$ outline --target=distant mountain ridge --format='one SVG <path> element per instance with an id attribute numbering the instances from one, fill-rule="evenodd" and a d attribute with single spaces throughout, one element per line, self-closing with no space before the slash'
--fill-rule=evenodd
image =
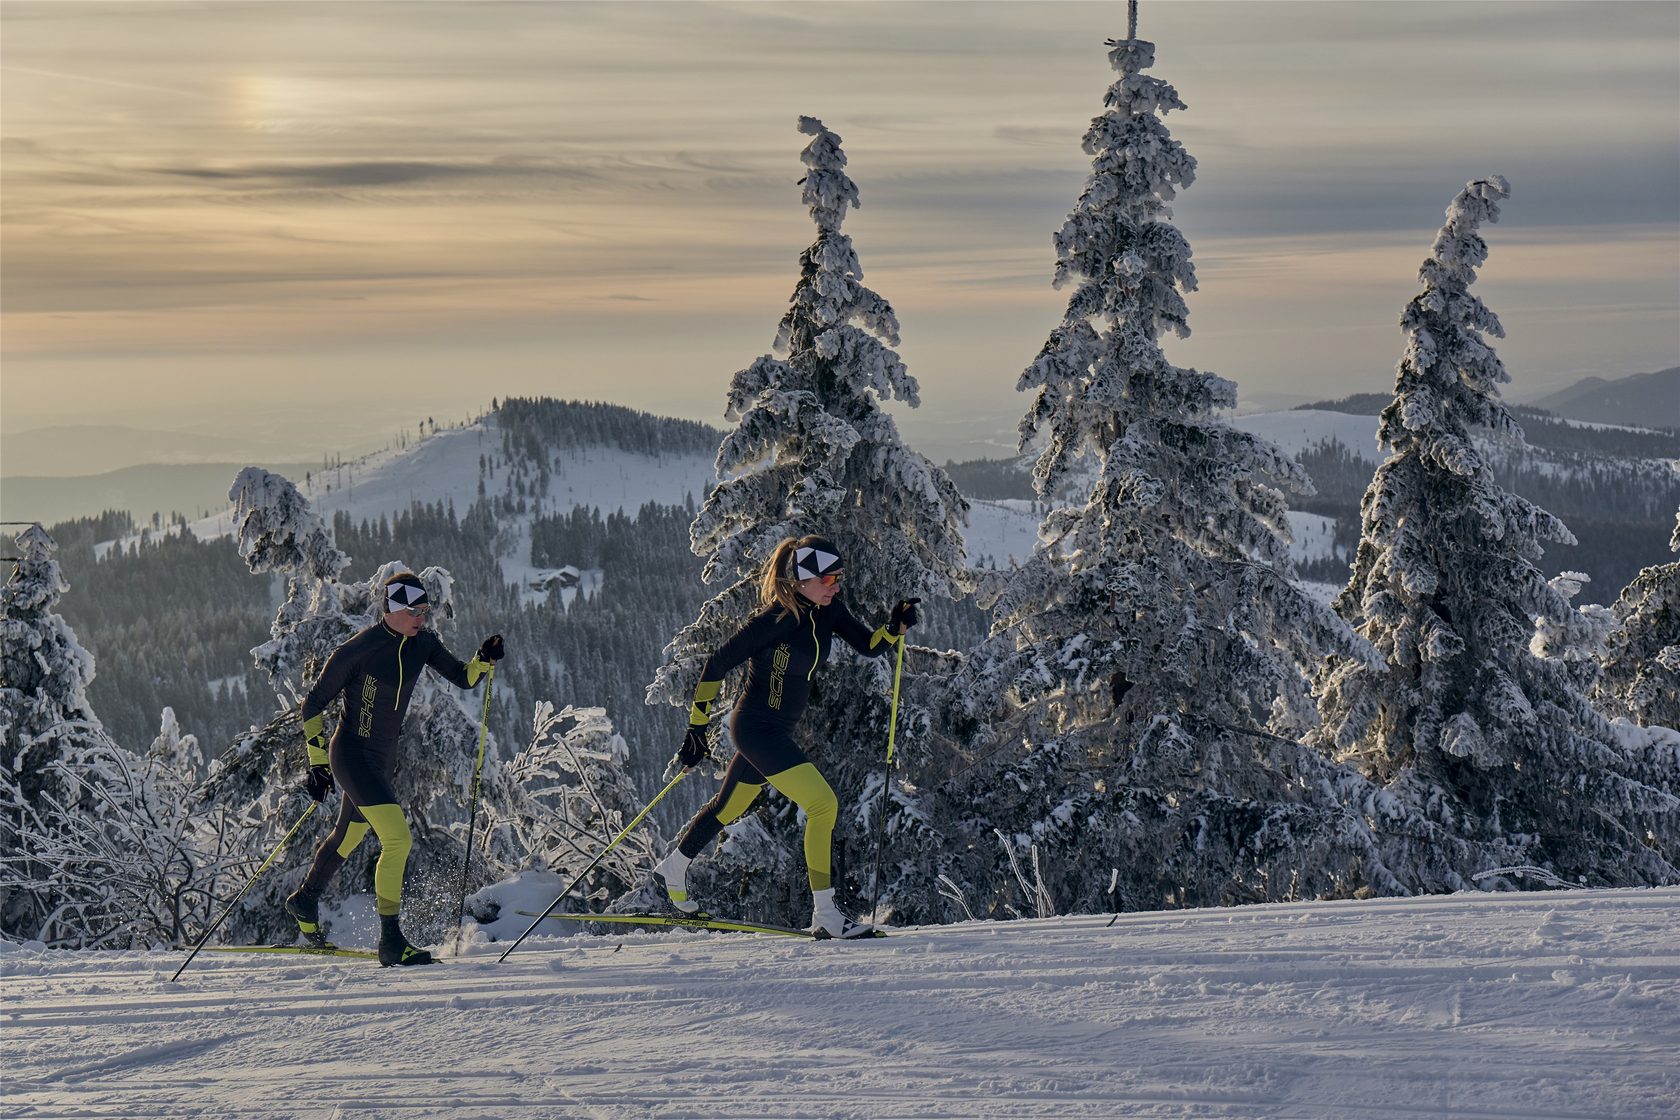
<path id="1" fill-rule="evenodd" d="M 127 512 L 138 523 L 148 522 L 154 514 L 182 513 L 194 518 L 226 507 L 228 486 L 241 468 L 252 463 L 291 478 L 302 478 L 307 470 L 320 470 L 320 463 L 276 462 L 262 459 L 233 462 L 162 463 L 127 467 L 98 474 L 61 476 L 6 475 L 0 478 L 0 510 L 7 520 L 38 521 L 45 525 L 114 511 Z"/>
<path id="2" fill-rule="evenodd" d="M 10 432 L 0 438 L 0 476 L 67 478 L 103 475 L 129 468 L 160 466 L 221 464 L 231 462 L 304 462 L 293 432 L 278 429 L 272 436 L 262 439 L 178 430 L 158 430 L 116 425 L 65 425 Z"/>
<path id="3" fill-rule="evenodd" d="M 1536 450 L 1559 453 L 1580 453 L 1638 459 L 1680 459 L 1680 426 L 1621 425 L 1566 416 L 1532 405 L 1512 404 L 1509 409 L 1524 431 L 1526 443 Z M 1375 464 L 1385 457 L 1380 449 L 1363 440 L 1351 440 L 1335 429 L 1337 416 L 1378 417 L 1393 399 L 1386 394 L 1360 393 L 1337 400 L 1313 402 L 1283 413 L 1253 414 L 1232 418 L 1233 425 L 1262 434 L 1297 454 L 1331 438 Z M 1278 429 L 1279 423 L 1306 434 L 1292 436 Z"/>
<path id="4" fill-rule="evenodd" d="M 1532 406 L 1574 419 L 1594 422 L 1651 427 L 1680 428 L 1680 365 L 1657 371 L 1611 380 L 1595 377 L 1588 377 L 1567 388 L 1529 402 Z"/>
<path id="5" fill-rule="evenodd" d="M 1616 379 L 1587 377 L 1562 390 L 1527 401 L 1509 401 L 1518 412 L 1540 410 L 1565 419 L 1650 429 L 1680 429 L 1680 366 Z M 1393 400 L 1390 393 L 1366 392 L 1332 400 L 1315 401 L 1293 406 L 1293 411 L 1327 411 L 1376 416 Z"/>

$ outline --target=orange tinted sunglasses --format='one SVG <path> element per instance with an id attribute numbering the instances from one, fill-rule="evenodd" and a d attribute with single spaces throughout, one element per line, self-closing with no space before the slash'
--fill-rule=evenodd
<path id="1" fill-rule="evenodd" d="M 843 571 L 836 571 L 817 577 L 822 583 L 825 586 L 831 587 L 836 586 L 841 582 Z"/>

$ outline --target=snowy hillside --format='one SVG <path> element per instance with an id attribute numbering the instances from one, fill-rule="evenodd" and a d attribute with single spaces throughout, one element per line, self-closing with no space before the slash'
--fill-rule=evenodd
<path id="1" fill-rule="evenodd" d="M 1332 439 L 1373 464 L 1381 462 L 1383 458 L 1377 439 L 1378 417 L 1310 409 L 1231 416 L 1228 421 L 1235 428 L 1255 434 L 1276 444 L 1292 457 Z"/>
<path id="2" fill-rule="evenodd" d="M 533 939 L 498 966 L 496 945 L 472 944 L 467 956 L 421 970 L 381 970 L 365 961 L 204 954 L 172 985 L 181 952 L 78 953 L 0 946 L 7 1062 L 4 1115 L 331 1120 L 618 1117 L 1474 1117 L 1479 1118 L 1680 1116 L 1680 956 L 1680 889 L 1438 897 L 1127 914 L 1110 927 L 1106 916 L 922 928 L 874 942 L 822 943 L 749 935 L 673 932 Z"/>
<path id="3" fill-rule="evenodd" d="M 1036 544 L 1041 515 L 1034 511 L 1035 503 L 1026 500 L 1009 499 L 992 501 L 972 500 L 969 524 L 965 537 L 969 559 L 972 563 L 989 567 L 1006 567 L 1011 559 L 1026 560 Z M 1297 562 L 1331 556 L 1335 518 L 1291 509 L 1287 514 L 1292 536 L 1290 555 Z"/>
<path id="4" fill-rule="evenodd" d="M 1291 510 L 1286 514 L 1291 533 L 1290 553 L 1292 560 L 1298 564 L 1304 561 L 1331 556 L 1333 552 L 1333 534 L 1337 519 L 1318 514 Z"/>
<path id="5" fill-rule="evenodd" d="M 492 418 L 466 427 L 438 431 L 405 448 L 385 450 L 294 482 L 326 523 L 343 511 L 359 522 L 397 514 L 417 502 L 451 504 L 462 514 L 476 501 L 480 457 L 500 453 L 501 443 Z M 645 455 L 606 446 L 556 451 L 556 467 L 544 513 L 561 513 L 580 505 L 633 513 L 648 501 L 678 506 L 691 497 L 697 504 L 714 477 L 710 454 Z M 968 544 L 970 556 L 999 564 L 1031 555 L 1039 522 L 1028 501 L 974 502 Z M 503 556 L 505 581 L 523 584 L 538 573 L 528 563 L 529 525 L 510 527 L 527 553 Z M 232 534 L 232 509 L 187 525 L 200 540 Z M 132 537 L 116 543 L 127 549 L 138 538 Z M 101 557 L 113 544 L 109 542 L 99 547 Z"/>
<path id="6" fill-rule="evenodd" d="M 994 501 L 972 500 L 970 507 L 969 523 L 965 537 L 968 558 L 971 563 L 991 567 L 1007 567 L 1011 558 L 1021 562 L 1030 556 L 1037 542 L 1037 535 L 1041 517 L 1034 509 L 1035 502 L 1010 499 Z"/>
<path id="7" fill-rule="evenodd" d="M 502 445 L 493 418 L 464 427 L 440 430 L 405 448 L 384 450 L 294 482 L 328 524 L 341 511 L 359 522 L 397 514 L 417 502 L 451 504 L 462 514 L 476 501 L 481 457 L 499 454 Z M 650 455 L 600 446 L 556 451 L 556 466 L 545 513 L 560 513 L 579 505 L 633 512 L 649 501 L 678 506 L 691 497 L 697 504 L 713 478 L 712 457 L 698 454 Z M 1287 411 L 1232 418 L 1232 424 L 1280 443 L 1291 455 L 1334 438 L 1376 461 L 1375 419 L 1326 411 Z M 1040 514 L 1026 500 L 974 501 L 965 538 L 970 562 L 1004 567 L 1029 556 L 1036 542 Z M 1292 511 L 1296 561 L 1328 555 L 1331 519 Z M 529 564 L 529 524 L 509 526 L 515 549 L 501 560 L 507 583 L 526 586 L 541 574 Z M 200 540 L 232 534 L 232 509 L 187 525 Z M 118 543 L 128 548 L 136 537 Z"/>
<path id="8" fill-rule="evenodd" d="M 492 420 L 465 427 L 440 431 L 405 449 L 383 451 L 333 471 L 316 473 L 301 490 L 327 523 L 342 510 L 358 521 L 405 510 L 414 502 L 453 504 L 463 514 L 476 499 L 480 457 L 500 454 L 501 446 Z M 648 456 L 605 446 L 556 451 L 556 468 L 546 512 L 563 512 L 579 505 L 633 512 L 648 501 L 678 505 L 691 496 L 697 503 L 713 477 L 711 457 L 698 455 Z M 192 525 L 199 537 L 231 533 L 231 511 Z"/>
<path id="9" fill-rule="evenodd" d="M 329 523 L 342 511 L 358 522 L 393 515 L 418 503 L 451 505 L 463 515 L 477 499 L 481 457 L 500 455 L 501 443 L 493 419 L 432 434 L 405 448 L 384 450 L 329 470 L 312 472 L 307 479 L 293 479 L 323 521 Z M 698 502 L 713 476 L 709 455 L 649 455 L 598 446 L 557 450 L 546 513 L 562 513 L 578 505 L 633 512 L 648 501 L 680 506 L 689 497 Z M 201 540 L 233 533 L 232 508 L 187 526 Z M 521 561 L 512 561 L 505 573 L 510 583 L 527 574 Z"/>

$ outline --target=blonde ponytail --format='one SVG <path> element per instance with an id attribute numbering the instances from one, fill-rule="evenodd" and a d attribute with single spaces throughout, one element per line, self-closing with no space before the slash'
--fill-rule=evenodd
<path id="1" fill-rule="evenodd" d="M 784 539 L 776 546 L 764 567 L 760 581 L 759 609 L 764 610 L 776 604 L 781 606 L 784 613 L 799 614 L 798 582 L 792 579 L 791 555 L 797 542 L 796 538 L 789 537 Z"/>

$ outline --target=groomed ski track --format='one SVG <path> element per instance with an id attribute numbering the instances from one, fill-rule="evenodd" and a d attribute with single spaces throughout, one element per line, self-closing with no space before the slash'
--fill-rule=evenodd
<path id="1" fill-rule="evenodd" d="M 173 985 L 180 952 L 64 953 L 0 946 L 5 1117 L 256 1118 L 308 1120 L 680 1117 L 1518 1117 L 1680 1117 L 1680 889 L 1478 895 L 1127 914 L 1107 929 L 1107 915 L 934 927 L 854 944 L 683 930 L 633 931 L 607 937 L 535 935 L 502 966 L 492 963 L 501 946 L 479 941 L 442 967 L 382 970 L 365 961 L 206 953 Z"/>

